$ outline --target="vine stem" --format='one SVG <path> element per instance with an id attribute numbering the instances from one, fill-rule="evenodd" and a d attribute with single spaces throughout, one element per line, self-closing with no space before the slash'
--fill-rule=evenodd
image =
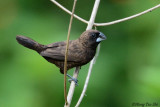
<path id="1" fill-rule="evenodd" d="M 68 107 L 70 107 L 70 106 L 73 96 L 76 84 L 74 83 L 76 82 L 71 81 L 70 88 L 69 89 L 67 98 L 68 102 Z M 80 68 L 81 67 L 76 67 L 76 68 L 73 74 L 73 78 L 77 79 L 78 77 L 79 72 Z"/>
<path id="2" fill-rule="evenodd" d="M 87 30 L 88 30 L 92 29 L 94 22 L 97 12 L 100 1 L 101 0 L 95 0 L 95 2 L 92 13 L 90 19 L 90 20 L 86 29 Z M 68 105 L 72 104 L 71 103 L 75 88 L 75 83 L 76 82 L 72 81 L 70 87 L 67 98 L 68 102 Z M 77 79 L 80 68 L 81 67 L 76 67 L 76 69 L 73 75 L 73 77 Z M 90 76 L 91 75 L 86 76 L 88 77 L 88 81 L 90 77 Z M 87 73 L 90 74 L 91 74 L 91 70 Z"/>
<path id="3" fill-rule="evenodd" d="M 94 57 L 90 63 L 90 64 L 87 77 L 86 78 L 83 90 L 79 99 L 75 107 L 79 107 L 80 103 L 81 103 L 83 98 L 85 95 L 88 85 L 91 73 L 93 66 L 94 65 L 99 54 L 100 49 L 100 45 L 99 43 L 97 50 L 95 57 Z"/>
<path id="4" fill-rule="evenodd" d="M 53 3 L 63 10 L 67 13 L 71 15 L 73 13 L 70 11 L 60 4 L 55 0 L 51 0 Z M 83 22 L 84 23 L 89 24 L 87 23 L 89 22 L 84 19 L 80 17 L 75 14 L 74 13 L 74 17 L 79 20 Z"/>
<path id="5" fill-rule="evenodd" d="M 147 13 L 152 11 L 160 7 L 160 4 L 157 5 L 151 8 L 137 14 L 124 18 L 109 22 L 103 23 L 94 23 L 94 26 L 107 26 L 119 23 L 125 21 L 135 18 Z M 51 1 L 63 10 L 67 13 L 71 15 L 73 13 L 71 12 L 63 6 L 56 1 L 55 0 L 51 0 Z M 80 17 L 75 14 L 74 13 L 74 17 L 84 23 L 88 24 L 89 22 L 86 20 Z"/>
<path id="6" fill-rule="evenodd" d="M 94 23 L 98 8 L 100 1 L 101 0 L 95 0 L 95 2 L 92 13 L 90 19 L 90 20 L 86 29 L 87 30 L 93 29 L 92 28 Z M 69 105 L 70 105 L 70 103 L 72 99 L 75 88 L 75 84 L 72 80 L 68 94 L 68 97 L 67 97 Z M 73 75 L 73 77 L 77 79 L 79 71 L 79 68 L 81 67 L 76 67 L 76 69 Z M 91 69 L 88 73 L 88 74 L 86 82 L 88 82 L 90 77 L 91 71 Z M 85 83 L 86 88 L 87 90 L 87 86 L 86 85 L 88 85 L 88 83 Z M 91 66 L 93 66 L 92 63 L 95 61 L 92 61 L 91 64 Z M 95 56 L 94 59 L 96 59 Z M 83 94 L 82 95 L 83 97 Z"/>
<path id="7" fill-rule="evenodd" d="M 107 26 L 119 23 L 125 21 L 132 19 L 145 14 L 149 12 L 151 12 L 156 9 L 160 7 L 160 4 L 157 5 L 151 8 L 139 13 L 125 18 L 117 20 L 111 22 L 105 23 L 96 23 L 93 25 L 98 26 Z"/>
<path id="8" fill-rule="evenodd" d="M 67 39 L 66 46 L 65 55 L 64 68 L 64 93 L 65 103 L 65 107 L 68 107 L 69 104 L 67 100 L 67 90 L 66 81 L 67 67 L 67 59 L 68 55 L 69 41 L 70 35 L 72 23 L 73 21 L 73 17 L 74 13 L 77 0 L 74 0 L 73 9 L 72 10 L 72 14 L 70 20 L 68 31 Z"/>
<path id="9" fill-rule="evenodd" d="M 90 77 L 92 70 L 94 62 L 95 63 L 99 53 L 100 49 L 100 45 L 99 44 L 97 50 L 96 54 L 90 63 L 90 64 L 87 76 L 85 82 L 84 87 L 82 91 L 81 95 L 76 105 L 76 107 L 80 107 L 79 106 L 84 96 L 87 89 Z M 95 2 L 92 12 L 88 25 L 86 29 L 87 30 L 93 29 L 92 28 L 94 24 L 95 19 L 98 9 L 100 1 L 101 0 L 95 0 Z"/>
<path id="10" fill-rule="evenodd" d="M 154 10 L 160 7 L 160 4 L 157 5 L 151 8 L 139 13 L 128 17 L 113 21 L 105 23 L 96 23 L 94 22 L 98 8 L 100 1 L 101 0 L 95 0 L 95 2 L 93 10 L 89 21 L 86 20 L 80 17 L 75 14 L 73 14 L 74 17 L 84 23 L 88 24 L 86 31 L 87 30 L 92 29 L 93 26 L 107 26 L 115 24 L 129 20 L 130 20 L 134 18 L 138 17 Z M 96 59 L 98 56 L 100 49 L 100 45 L 98 45 L 97 52 L 95 56 L 92 60 L 89 67 L 88 74 L 86 78 L 86 79 L 83 90 L 79 99 L 76 105 L 76 107 L 80 107 L 79 106 L 84 96 L 87 89 L 87 85 L 88 87 L 89 80 L 93 66 L 96 61 Z M 68 102 L 68 106 L 66 107 L 69 107 L 71 103 L 75 88 L 75 84 L 72 80 L 70 87 L 67 98 Z M 71 12 L 63 6 L 54 0 L 50 0 L 63 10 L 69 14 L 72 15 L 72 12 Z M 73 77 L 77 79 L 79 72 L 80 67 L 76 67 L 76 70 L 74 72 Z"/>

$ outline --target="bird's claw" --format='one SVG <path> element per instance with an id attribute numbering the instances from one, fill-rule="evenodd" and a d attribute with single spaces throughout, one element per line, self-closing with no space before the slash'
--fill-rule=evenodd
<path id="1" fill-rule="evenodd" d="M 67 80 L 71 83 L 71 81 L 74 81 L 77 87 L 78 85 L 78 80 L 75 78 L 74 78 L 68 74 L 66 75 L 71 79 Z"/>
<path id="2" fill-rule="evenodd" d="M 71 81 L 74 81 L 77 87 L 78 85 L 78 80 L 74 78 L 68 79 L 68 80 L 71 84 Z"/>

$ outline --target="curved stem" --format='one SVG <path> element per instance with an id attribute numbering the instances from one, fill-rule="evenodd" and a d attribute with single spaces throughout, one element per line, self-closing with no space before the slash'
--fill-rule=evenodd
<path id="1" fill-rule="evenodd" d="M 147 13 L 152 11 L 160 7 L 160 4 L 157 5 L 149 9 L 142 12 L 128 17 L 121 19 L 110 22 L 106 23 L 96 23 L 93 25 L 98 26 L 109 26 L 110 25 L 119 23 L 125 21 L 132 19 Z"/>
<path id="2" fill-rule="evenodd" d="M 90 20 L 86 29 L 87 30 L 92 29 L 94 22 L 95 18 L 98 8 L 100 1 L 101 0 L 96 0 L 94 5 L 93 10 L 91 15 Z M 68 102 L 70 106 L 71 101 L 70 103 L 69 101 L 73 100 L 72 99 L 75 87 L 75 84 L 72 80 L 68 94 L 68 98 L 67 96 Z M 80 67 L 76 67 L 76 69 L 73 75 L 73 77 L 77 79 Z M 93 65 L 93 64 L 90 64 L 91 66 L 90 70 L 88 72 L 87 81 L 85 82 L 89 81 L 90 76 Z M 88 83 L 85 83 L 85 86 L 87 90 Z M 82 96 L 81 100 L 81 102 L 83 98 Z M 97 55 L 93 58 L 96 59 L 95 57 L 97 56 Z M 94 61 L 92 62 L 94 63 Z"/>
<path id="3" fill-rule="evenodd" d="M 92 29 L 93 25 L 96 26 L 108 26 L 110 25 L 119 23 L 125 21 L 132 19 L 147 13 L 152 11 L 160 7 L 160 4 L 157 5 L 149 9 L 137 14 L 121 19 L 110 22 L 104 23 L 94 23 L 95 18 L 98 8 L 100 0 L 96 0 L 95 3 L 92 13 L 90 20 L 91 21 L 86 21 L 86 20 L 74 14 L 73 15 L 75 18 L 83 22 L 84 23 L 88 24 L 86 31 L 87 30 Z M 90 65 L 87 77 L 85 83 L 82 93 L 79 100 L 78 101 L 76 107 L 78 107 L 80 104 L 84 96 L 87 89 L 88 84 L 92 69 L 97 57 L 100 49 L 100 44 L 97 49 L 97 53 L 96 55 L 91 62 Z M 75 84 L 72 80 L 70 87 L 67 98 L 68 99 L 68 103 L 69 103 L 68 107 L 70 106 L 74 91 L 75 87 Z M 72 12 L 71 12 L 60 4 L 54 0 L 50 0 L 63 10 L 69 14 L 72 15 Z M 80 67 L 76 67 L 76 69 L 73 75 L 73 77 L 77 79 Z"/>
<path id="4" fill-rule="evenodd" d="M 90 63 L 90 64 L 87 77 L 86 78 L 86 79 L 83 90 L 79 99 L 76 105 L 76 107 L 78 107 L 80 104 L 84 96 L 87 89 L 87 88 L 89 81 L 91 73 L 93 66 L 93 65 L 95 62 L 98 56 L 100 49 L 100 45 L 98 45 L 97 52 L 95 56 Z M 96 0 L 94 5 L 93 10 L 91 15 L 90 20 L 86 29 L 87 30 L 88 30 L 92 29 L 95 19 L 97 12 L 99 6 L 100 0 Z"/>
<path id="5" fill-rule="evenodd" d="M 68 104 L 67 97 L 67 91 L 66 80 L 67 66 L 67 59 L 68 55 L 69 41 L 70 35 L 72 23 L 73 21 L 73 17 L 74 13 L 77 0 L 74 0 L 73 9 L 72 10 L 72 14 L 70 20 L 68 31 L 67 40 L 66 46 L 65 55 L 64 68 L 64 94 L 65 102 L 65 106 L 69 105 Z"/>
<path id="6" fill-rule="evenodd" d="M 76 85 L 74 81 L 71 81 L 70 87 L 68 93 L 67 99 L 68 101 L 68 107 L 70 106 L 74 92 L 75 88 Z M 78 77 L 79 72 L 80 68 L 81 67 L 76 67 L 76 68 L 73 74 L 73 78 L 77 79 Z"/>
<path id="7" fill-rule="evenodd" d="M 97 12 L 99 6 L 100 0 L 96 0 L 94 5 L 90 19 L 88 23 L 88 25 L 86 29 L 87 30 L 93 29 L 92 28 L 94 24 L 95 19 Z"/>
<path id="8" fill-rule="evenodd" d="M 160 4 L 157 5 L 149 9 L 142 12 L 128 17 L 113 21 L 105 23 L 94 23 L 94 26 L 107 26 L 119 23 L 125 21 L 132 19 L 147 13 L 152 11 L 160 7 Z M 66 12 L 71 15 L 73 13 L 71 12 L 63 6 L 54 0 L 50 0 L 57 5 L 59 7 Z M 74 17 L 79 20 L 83 22 L 84 23 L 88 24 L 89 22 L 86 20 L 74 14 Z"/>
<path id="9" fill-rule="evenodd" d="M 71 15 L 73 13 L 67 9 L 56 1 L 55 0 L 51 0 L 55 5 L 56 3 L 56 5 L 67 13 Z M 83 22 L 84 23 L 89 24 L 87 23 L 89 22 L 84 19 L 80 17 L 75 14 L 74 13 L 74 17 L 79 20 Z"/>
<path id="10" fill-rule="evenodd" d="M 85 84 L 83 90 L 79 99 L 75 107 L 79 107 L 80 103 L 81 103 L 83 98 L 85 95 L 88 85 L 91 73 L 93 66 L 94 65 L 99 54 L 100 49 L 100 45 L 99 43 L 97 50 L 97 52 L 95 56 L 90 63 L 90 64 L 87 77 L 86 78 Z"/>

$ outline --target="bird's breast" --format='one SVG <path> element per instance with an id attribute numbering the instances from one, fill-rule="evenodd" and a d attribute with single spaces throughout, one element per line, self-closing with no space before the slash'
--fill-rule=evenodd
<path id="1" fill-rule="evenodd" d="M 91 49 L 86 49 L 84 59 L 85 57 L 85 63 L 87 63 L 91 61 L 95 55 L 96 51 Z"/>

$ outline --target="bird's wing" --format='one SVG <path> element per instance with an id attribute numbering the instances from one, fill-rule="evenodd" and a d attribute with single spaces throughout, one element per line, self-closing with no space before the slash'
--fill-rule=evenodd
<path id="1" fill-rule="evenodd" d="M 40 53 L 41 56 L 50 58 L 54 60 L 60 61 L 64 61 L 65 57 L 65 53 L 66 43 L 64 42 L 60 42 L 56 43 L 48 45 L 48 48 Z M 79 62 L 83 59 L 80 57 L 83 57 L 81 53 L 82 51 L 79 50 L 78 46 L 73 45 L 70 41 L 70 43 L 69 48 L 67 61 L 72 62 Z"/>

